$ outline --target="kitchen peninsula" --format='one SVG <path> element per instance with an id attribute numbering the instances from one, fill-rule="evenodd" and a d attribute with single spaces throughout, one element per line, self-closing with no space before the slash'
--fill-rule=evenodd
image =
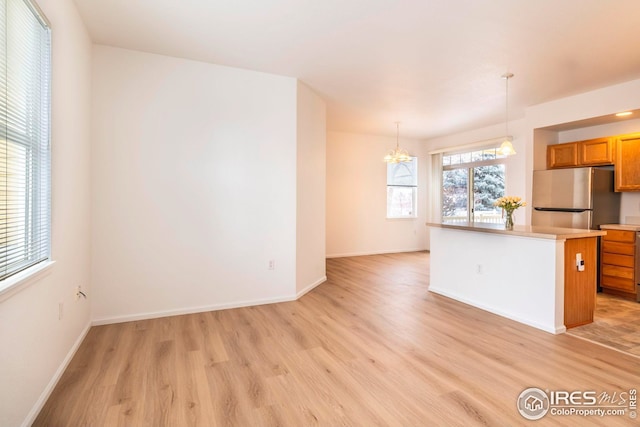
<path id="1" fill-rule="evenodd" d="M 554 334 L 563 333 L 567 328 L 593 322 L 597 277 L 597 237 L 605 235 L 607 231 L 533 226 L 515 226 L 513 230 L 505 230 L 503 225 L 480 223 L 457 223 L 453 224 L 426 223 L 430 228 L 431 249 L 430 262 L 430 291 L 471 305 Z M 583 269 L 579 270 L 576 261 L 577 256 L 584 261 Z"/>

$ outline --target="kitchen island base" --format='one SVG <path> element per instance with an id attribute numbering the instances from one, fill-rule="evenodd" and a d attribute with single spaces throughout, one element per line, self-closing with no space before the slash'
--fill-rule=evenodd
<path id="1" fill-rule="evenodd" d="M 442 224 L 428 224 L 431 228 L 430 232 L 431 244 L 430 291 L 554 334 L 566 332 L 566 328 L 592 322 L 595 305 L 596 281 L 596 257 L 597 237 L 606 233 L 599 231 L 516 226 L 512 232 L 492 226 L 468 224 L 462 226 Z M 584 270 L 579 272 L 576 260 L 578 252 L 584 263 Z"/>

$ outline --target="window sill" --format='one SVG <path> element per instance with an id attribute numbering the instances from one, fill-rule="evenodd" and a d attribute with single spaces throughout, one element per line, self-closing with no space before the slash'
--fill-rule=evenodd
<path id="1" fill-rule="evenodd" d="M 0 282 L 0 302 L 5 300 L 36 282 L 40 278 L 49 272 L 55 261 L 48 260 L 50 261 L 43 261 Z"/>

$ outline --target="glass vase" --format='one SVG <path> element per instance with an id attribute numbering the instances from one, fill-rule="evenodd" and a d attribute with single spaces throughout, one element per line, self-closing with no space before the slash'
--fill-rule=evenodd
<path id="1" fill-rule="evenodd" d="M 505 213 L 505 229 L 508 230 L 513 230 L 514 224 L 514 220 L 513 216 L 514 212 L 506 210 Z"/>

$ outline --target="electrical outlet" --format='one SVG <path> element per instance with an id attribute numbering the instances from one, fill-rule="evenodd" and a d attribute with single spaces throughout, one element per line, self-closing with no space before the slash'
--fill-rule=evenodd
<path id="1" fill-rule="evenodd" d="M 482 274 L 482 266 L 481 264 L 477 264 L 476 267 L 476 273 L 478 274 Z"/>
<path id="2" fill-rule="evenodd" d="M 275 260 L 269 260 L 268 269 L 271 270 L 275 270 Z"/>
<path id="3" fill-rule="evenodd" d="M 62 302 L 59 302 L 59 309 L 58 316 L 59 320 L 61 320 L 63 319 L 64 307 L 64 302 L 60 301 Z"/>

